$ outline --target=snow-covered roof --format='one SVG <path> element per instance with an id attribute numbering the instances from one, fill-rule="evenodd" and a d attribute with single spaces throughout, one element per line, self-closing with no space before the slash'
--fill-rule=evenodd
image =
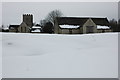
<path id="1" fill-rule="evenodd" d="M 58 24 L 63 25 L 80 25 L 81 26 L 85 24 L 88 19 L 90 19 L 97 25 L 109 25 L 109 22 L 107 18 L 101 18 L 97 17 L 99 18 L 95 17 L 97 18 L 93 17 L 57 17 L 56 19 L 58 23 Z"/>
<path id="2" fill-rule="evenodd" d="M 41 32 L 40 29 L 34 29 L 36 30 L 32 30 L 31 32 Z"/>
<path id="3" fill-rule="evenodd" d="M 97 25 L 97 29 L 110 29 L 110 27 L 109 26 L 105 26 Z"/>
<path id="4" fill-rule="evenodd" d="M 59 25 L 61 29 L 62 28 L 77 28 L 81 26 L 76 25 Z"/>
<path id="5" fill-rule="evenodd" d="M 20 25 L 22 23 L 11 23 L 8 25 Z"/>
<path id="6" fill-rule="evenodd" d="M 5 30 L 6 30 L 10 29 L 7 27 L 2 28 Z"/>
<path id="7" fill-rule="evenodd" d="M 32 28 L 42 29 L 41 28 L 40 26 L 32 26 Z"/>
<path id="8" fill-rule="evenodd" d="M 74 17 L 78 18 L 76 17 L 81 18 L 79 17 L 84 18 L 106 18 L 108 16 L 66 16 L 69 17 Z"/>

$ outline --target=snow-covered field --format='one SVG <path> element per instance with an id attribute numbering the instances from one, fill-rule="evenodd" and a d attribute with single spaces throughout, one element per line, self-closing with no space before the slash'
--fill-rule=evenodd
<path id="1" fill-rule="evenodd" d="M 3 61 L 3 70 L 2 74 L 3 78 L 53 78 L 117 78 L 118 76 L 118 33 L 114 33 L 94 34 L 74 35 L 50 34 L 29 34 L 31 33 L 26 34 L 18 33 L 19 34 L 11 33 L 3 33 L 2 39 Z"/>
<path id="2" fill-rule="evenodd" d="M 2 79 L 2 34 L 0 34 L 0 80 Z"/>

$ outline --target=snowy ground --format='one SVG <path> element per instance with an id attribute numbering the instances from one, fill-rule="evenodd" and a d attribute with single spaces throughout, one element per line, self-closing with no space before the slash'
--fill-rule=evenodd
<path id="1" fill-rule="evenodd" d="M 0 34 L 0 80 L 2 79 L 2 34 Z"/>
<path id="2" fill-rule="evenodd" d="M 2 38 L 3 60 L 3 70 L 2 74 L 3 78 L 53 78 L 117 78 L 118 76 L 118 33 L 114 33 L 94 34 L 74 35 L 70 35 L 46 34 L 23 34 L 17 33 L 19 34 L 11 33 L 4 33 Z"/>

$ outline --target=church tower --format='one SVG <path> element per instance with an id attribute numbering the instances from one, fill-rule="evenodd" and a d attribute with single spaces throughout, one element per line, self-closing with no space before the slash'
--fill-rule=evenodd
<path id="1" fill-rule="evenodd" d="M 33 25 L 33 15 L 31 14 L 23 14 L 23 22 L 27 24 L 27 26 L 32 27 Z"/>

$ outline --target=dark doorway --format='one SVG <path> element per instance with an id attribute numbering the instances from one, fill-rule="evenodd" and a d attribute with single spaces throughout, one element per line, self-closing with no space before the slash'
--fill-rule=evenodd
<path id="1" fill-rule="evenodd" d="M 93 33 L 94 31 L 94 26 L 87 26 L 86 28 L 86 32 L 89 33 Z"/>

